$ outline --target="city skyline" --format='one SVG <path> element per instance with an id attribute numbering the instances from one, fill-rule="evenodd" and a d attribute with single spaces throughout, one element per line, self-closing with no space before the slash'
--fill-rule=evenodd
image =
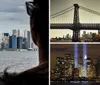
<path id="1" fill-rule="evenodd" d="M 51 7 L 50 11 L 51 15 L 60 11 L 71 6 L 74 6 L 72 5 L 76 3 L 79 4 L 81 6 L 83 6 L 90 9 L 94 10 L 100 13 L 99 8 L 99 4 L 98 4 L 100 1 L 98 0 L 93 1 L 95 0 L 91 0 L 91 2 L 88 0 L 89 1 L 85 0 L 51 0 L 50 9 Z M 95 15 L 88 12 L 84 11 L 79 8 L 79 17 L 80 23 L 100 23 L 100 16 Z M 62 22 L 63 23 L 73 23 L 73 19 L 74 11 L 73 11 L 69 12 L 69 13 L 64 15 L 64 20 L 62 17 L 61 21 L 59 17 L 59 19 L 54 19 L 56 20 L 52 19 L 50 20 L 52 23 L 56 21 L 58 21 L 58 23 Z M 50 36 L 51 38 L 57 36 L 63 36 L 63 34 L 68 33 L 70 33 L 72 35 L 73 32 L 72 31 L 68 29 L 63 31 L 60 29 L 55 30 L 57 29 L 51 29 L 50 32 Z M 91 30 L 87 30 L 87 32 L 93 32 L 98 33 L 98 31 L 97 30 L 93 30 L 89 31 Z M 83 29 L 80 33 L 80 35 L 82 35 L 82 31 L 84 31 Z M 66 19 L 65 17 L 66 15 Z"/>
<path id="2" fill-rule="evenodd" d="M 9 32 L 5 33 L 2 33 L 2 38 L 0 44 L 0 49 L 11 49 L 9 48 L 14 49 L 26 49 L 33 48 L 34 42 L 32 40 L 31 36 L 31 32 L 25 29 L 23 32 L 24 35 L 22 37 L 20 34 L 20 30 L 17 30 L 13 29 L 11 34 L 7 33 Z"/>
<path id="3" fill-rule="evenodd" d="M 84 31 L 81 31 L 81 36 L 79 37 L 83 37 L 84 32 L 87 34 L 96 33 L 94 32 L 88 31 L 88 33 L 85 29 Z M 64 33 L 66 34 L 62 34 L 62 36 L 57 36 L 53 37 L 55 36 L 49 38 L 52 39 L 50 38 L 60 37 L 64 37 L 68 34 L 71 38 L 72 37 L 70 33 Z"/>
<path id="4" fill-rule="evenodd" d="M 9 35 L 13 35 L 13 31 L 19 32 L 17 31 L 19 31 L 21 37 L 25 37 L 25 31 L 31 31 L 26 29 L 23 30 L 17 29 L 14 29 L 10 30 L 10 32 L 6 31 L 5 31 L 1 33 L 0 34 L 0 40 L 2 40 L 2 34 L 5 33 L 9 33 Z"/>
<path id="5" fill-rule="evenodd" d="M 100 68 L 99 70 L 100 64 L 100 54 L 99 50 L 100 48 L 100 44 L 51 44 L 50 51 L 51 52 L 50 55 L 50 67 L 51 77 L 51 81 L 84 81 L 84 79 L 82 80 L 83 77 L 88 79 L 85 80 L 89 81 L 88 78 L 91 79 L 93 78 L 97 80 L 96 81 L 100 78 Z"/>
<path id="6" fill-rule="evenodd" d="M 0 2 L 0 34 L 5 32 L 9 32 L 10 33 L 12 29 L 19 29 L 23 31 L 25 29 L 30 30 L 29 17 L 29 16 L 26 11 L 26 9 L 25 2 L 28 1 L 33 1 L 31 0 L 4 0 Z"/>
<path id="7" fill-rule="evenodd" d="M 51 68 L 51 69 L 54 68 L 55 63 L 56 59 L 56 57 L 62 57 L 67 53 L 65 52 L 69 52 L 73 54 L 74 56 L 74 45 L 76 44 L 51 44 L 50 49 L 51 47 L 50 52 L 50 56 L 51 54 L 50 58 L 51 62 L 50 60 Z M 96 57 L 100 56 L 100 51 L 99 53 L 100 45 L 100 44 L 87 44 L 87 49 L 86 47 L 87 51 L 87 57 L 89 57 L 93 59 L 94 63 L 96 63 Z M 82 49 L 83 44 L 78 44 L 78 55 L 79 57 L 83 57 L 83 47 Z"/>

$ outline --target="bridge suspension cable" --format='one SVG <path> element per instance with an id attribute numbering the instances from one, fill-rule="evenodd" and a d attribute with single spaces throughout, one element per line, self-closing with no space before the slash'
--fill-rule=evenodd
<path id="1" fill-rule="evenodd" d="M 100 16 L 100 13 L 96 11 L 92 10 L 82 6 L 78 6 L 81 8 L 79 9 L 82 9 L 91 13 L 96 15 Z"/>
<path id="2" fill-rule="evenodd" d="M 73 10 L 73 8 L 71 9 L 59 14 L 52 17 L 50 18 L 52 19 L 62 15 L 69 12 L 69 11 Z"/>
<path id="3" fill-rule="evenodd" d="M 73 8 L 73 6 L 69 7 L 65 9 L 53 14 L 49 17 L 51 17 L 51 19 L 57 17 L 66 13 L 72 10 Z"/>

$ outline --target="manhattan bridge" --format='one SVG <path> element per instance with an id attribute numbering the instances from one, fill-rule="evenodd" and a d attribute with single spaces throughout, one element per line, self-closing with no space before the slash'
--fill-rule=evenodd
<path id="1" fill-rule="evenodd" d="M 79 42 L 80 40 L 80 30 L 100 30 L 100 23 L 80 23 L 79 16 L 79 8 L 86 11 L 96 15 L 99 15 L 100 17 L 100 13 L 96 11 L 92 10 L 82 6 L 77 5 L 79 4 L 75 4 L 72 6 L 67 8 L 56 13 L 51 15 L 50 18 L 52 20 L 55 18 L 59 18 L 59 16 L 64 15 L 64 14 L 69 12 L 74 9 L 74 14 L 73 23 L 56 23 L 58 22 L 52 23 L 50 24 L 50 28 L 53 29 L 71 29 L 73 32 L 72 38 L 72 42 Z"/>

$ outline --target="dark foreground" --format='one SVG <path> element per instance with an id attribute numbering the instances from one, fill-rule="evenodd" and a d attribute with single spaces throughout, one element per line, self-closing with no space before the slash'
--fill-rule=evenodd
<path id="1" fill-rule="evenodd" d="M 51 84 L 49 85 L 100 85 L 100 81 L 99 83 L 95 82 L 86 82 L 82 83 L 84 82 L 79 83 L 75 82 L 77 83 L 73 83 L 61 82 L 51 82 Z"/>

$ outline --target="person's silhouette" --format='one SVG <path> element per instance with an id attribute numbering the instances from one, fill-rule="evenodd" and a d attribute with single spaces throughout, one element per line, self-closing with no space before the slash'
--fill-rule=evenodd
<path id="1" fill-rule="evenodd" d="M 48 56 L 49 52 L 49 6 L 48 2 L 50 1 L 47 0 L 35 0 L 32 2 L 26 2 L 26 4 L 27 12 L 30 17 L 30 25 L 32 37 L 34 43 L 38 46 L 39 52 L 39 65 L 36 67 L 20 73 L 18 74 L 14 73 L 10 73 L 12 74 L 6 72 L 6 71 L 5 69 L 4 74 L 0 79 L 0 83 L 3 85 L 32 85 L 36 84 L 36 85 L 40 84 L 44 85 L 48 85 L 49 78 L 48 74 L 49 76 L 48 70 L 49 70 L 48 66 L 49 62 L 49 54 Z"/>

